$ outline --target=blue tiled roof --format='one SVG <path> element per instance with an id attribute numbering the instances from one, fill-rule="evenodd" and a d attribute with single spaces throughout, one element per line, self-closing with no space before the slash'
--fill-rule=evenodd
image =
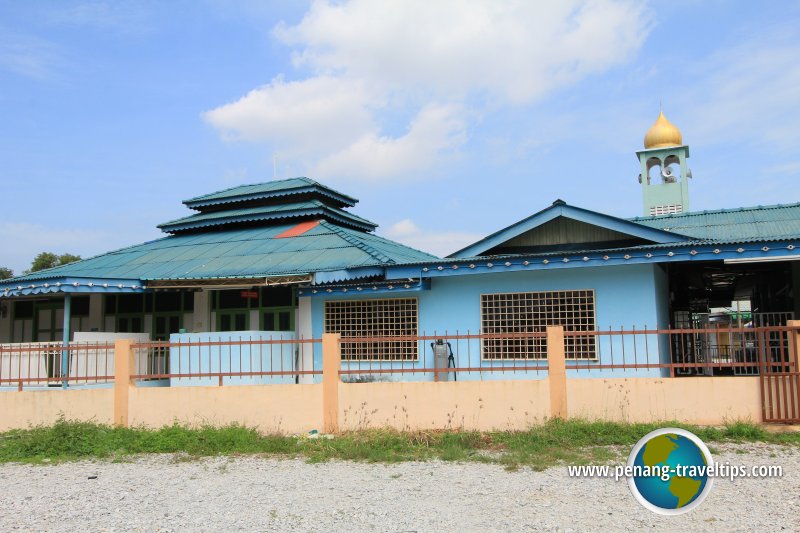
<path id="1" fill-rule="evenodd" d="M 227 197 L 224 191 L 207 196 L 206 200 L 227 203 L 251 194 L 271 194 L 276 191 L 285 196 L 285 202 L 235 208 L 233 204 L 222 210 L 199 213 L 161 225 L 164 230 L 178 233 L 157 240 L 111 252 L 92 258 L 0 282 L 0 286 L 28 281 L 67 278 L 110 280 L 190 280 L 316 274 L 317 283 L 380 275 L 382 266 L 414 273 L 414 265 L 443 265 L 451 262 L 470 263 L 471 256 L 445 260 L 367 232 L 375 227 L 373 223 L 342 210 L 327 201 L 293 198 L 285 191 L 298 189 L 295 185 L 326 188 L 306 178 L 276 181 L 271 193 L 269 184 L 233 188 Z M 696 212 L 623 220 L 556 202 L 553 206 L 466 249 L 477 256 L 497 243 L 480 244 L 495 237 L 499 240 L 507 237 L 503 232 L 529 231 L 550 216 L 569 215 L 583 221 L 639 236 L 650 243 L 607 251 L 644 253 L 665 248 L 688 249 L 691 245 L 712 247 L 723 244 L 800 240 L 800 203 L 792 204 Z M 295 236 L 277 238 L 281 234 L 298 227 L 298 222 L 316 218 L 320 223 Z M 549 251 L 541 253 L 491 256 L 508 258 L 537 257 L 542 258 L 563 255 L 566 251 Z M 606 250 L 588 248 L 584 253 L 603 254 Z M 267 187 L 255 193 L 246 187 Z M 259 220 L 259 225 L 234 225 Z M 181 232 L 188 229 L 198 229 L 194 232 Z M 572 250 L 569 254 L 583 254 Z"/>
<path id="2" fill-rule="evenodd" d="M 372 231 L 376 228 L 377 224 L 338 208 L 327 205 L 317 200 L 311 200 L 302 202 L 240 208 L 231 208 L 220 211 L 198 213 L 161 224 L 157 227 L 166 232 L 172 233 L 237 223 L 270 221 L 289 222 L 294 218 L 318 216 L 343 225 L 366 231 Z"/>
<path id="3" fill-rule="evenodd" d="M 664 230 L 702 240 L 748 241 L 761 240 L 772 240 L 800 236 L 800 203 L 702 211 L 647 217 L 638 217 L 629 219 L 633 222 L 653 228 Z"/>
<path id="4" fill-rule="evenodd" d="M 111 278 L 149 280 L 186 279 L 213 279 L 305 274 L 436 259 L 434 256 L 372 234 L 350 229 L 322 220 L 317 226 L 296 237 L 274 238 L 297 225 L 290 224 L 173 235 L 66 265 L 9 280 L 8 283 L 64 277 L 101 279 Z"/>
<path id="5" fill-rule="evenodd" d="M 195 197 L 182 202 L 190 208 L 201 210 L 205 207 L 231 203 L 259 200 L 267 200 L 300 194 L 310 194 L 327 199 L 325 203 L 332 203 L 340 207 L 352 206 L 356 204 L 358 200 L 321 184 L 312 179 L 305 177 L 299 177 L 280 180 L 276 180 L 262 183 L 239 186 Z"/>

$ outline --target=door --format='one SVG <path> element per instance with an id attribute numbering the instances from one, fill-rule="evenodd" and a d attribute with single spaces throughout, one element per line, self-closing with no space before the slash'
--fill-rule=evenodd
<path id="1" fill-rule="evenodd" d="M 38 305 L 37 312 L 35 338 L 36 342 L 53 342 L 62 341 L 64 308 L 53 305 Z"/>
<path id="2" fill-rule="evenodd" d="M 787 327 L 769 327 L 755 328 L 758 344 L 758 351 L 763 421 L 775 423 L 800 423 L 800 369 L 798 365 L 800 361 L 800 322 L 792 320 Z"/>
<path id="3" fill-rule="evenodd" d="M 36 307 L 35 332 L 35 340 L 38 342 L 59 342 L 63 340 L 63 325 L 64 309 L 53 304 L 41 304 Z M 62 353 L 61 349 L 54 349 L 41 352 L 41 356 L 44 360 L 47 377 L 52 378 L 58 378 L 62 376 Z M 48 383 L 49 386 L 58 386 L 58 383 Z"/>

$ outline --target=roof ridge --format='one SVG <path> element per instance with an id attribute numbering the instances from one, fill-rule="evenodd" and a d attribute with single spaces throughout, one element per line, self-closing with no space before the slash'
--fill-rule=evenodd
<path id="1" fill-rule="evenodd" d="M 295 177 L 276 180 L 259 181 L 259 182 L 241 184 L 199 195 L 184 201 L 190 201 L 210 195 L 223 193 L 229 191 L 240 188 L 262 185 L 269 183 L 278 183 L 296 180 L 300 180 L 310 184 L 315 184 L 322 185 L 317 182 L 307 177 L 302 176 L 300 177 Z"/>
<path id="2" fill-rule="evenodd" d="M 639 216 L 626 219 L 630 221 L 653 220 L 662 220 L 670 218 L 679 218 L 712 214 L 750 211 L 761 210 L 800 207 L 800 202 L 795 203 L 748 206 L 735 208 L 724 208 L 709 210 L 695 211 L 649 216 Z"/>
<path id="3" fill-rule="evenodd" d="M 335 233 L 341 238 L 347 242 L 357 247 L 382 263 L 388 263 L 397 264 L 392 259 L 362 241 L 347 233 L 345 229 L 329 222 L 324 219 L 319 224 L 329 229 Z"/>
<path id="4" fill-rule="evenodd" d="M 210 201 L 215 200 L 207 198 L 226 194 L 240 189 L 255 188 L 263 186 L 284 184 L 288 182 L 299 182 L 288 188 L 268 191 L 254 192 L 241 191 L 238 196 L 245 196 L 276 193 L 281 191 L 285 194 L 292 194 L 292 189 L 301 189 L 304 187 L 314 187 L 318 188 L 320 193 L 335 199 L 340 196 L 339 200 L 352 205 L 358 203 L 358 199 L 352 197 L 340 191 L 306 176 L 297 176 L 295 177 L 269 180 L 252 183 L 241 184 L 199 195 L 193 197 L 182 201 L 186 205 L 194 203 Z M 239 201 L 237 200 L 231 200 L 222 203 L 229 203 Z M 238 195 L 232 195 L 231 198 L 235 198 Z"/>

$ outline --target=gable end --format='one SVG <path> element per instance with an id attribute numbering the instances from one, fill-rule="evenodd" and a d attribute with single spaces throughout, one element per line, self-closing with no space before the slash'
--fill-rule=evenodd
<path id="1" fill-rule="evenodd" d="M 499 245 L 487 250 L 486 255 L 496 255 L 545 252 L 550 251 L 565 250 L 617 248 L 635 246 L 650 243 L 647 240 L 608 228 L 591 224 L 562 216 L 560 216 L 539 226 L 514 237 Z"/>

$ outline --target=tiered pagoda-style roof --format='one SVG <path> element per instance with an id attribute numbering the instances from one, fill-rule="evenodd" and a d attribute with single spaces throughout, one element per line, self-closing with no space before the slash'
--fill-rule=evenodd
<path id="1" fill-rule="evenodd" d="M 377 224 L 347 212 L 342 208 L 354 206 L 357 200 L 325 186 L 309 178 L 302 177 L 251 185 L 245 185 L 193 198 L 183 202 L 186 206 L 200 212 L 192 215 L 158 225 L 163 231 L 174 234 L 221 226 L 270 225 L 313 218 L 323 219 L 353 229 L 370 232 L 376 228 Z"/>
<path id="2" fill-rule="evenodd" d="M 135 292 L 156 287 L 185 287 L 234 284 L 263 284 L 279 278 L 313 284 L 369 278 L 380 279 L 384 273 L 382 267 L 399 263 L 429 260 L 437 257 L 372 234 L 377 224 L 344 210 L 358 201 L 308 178 L 303 177 L 237 187 L 185 200 L 184 204 L 197 213 L 157 226 L 170 235 L 161 239 L 125 248 L 88 259 L 0 282 L 0 297 L 62 292 Z"/>

